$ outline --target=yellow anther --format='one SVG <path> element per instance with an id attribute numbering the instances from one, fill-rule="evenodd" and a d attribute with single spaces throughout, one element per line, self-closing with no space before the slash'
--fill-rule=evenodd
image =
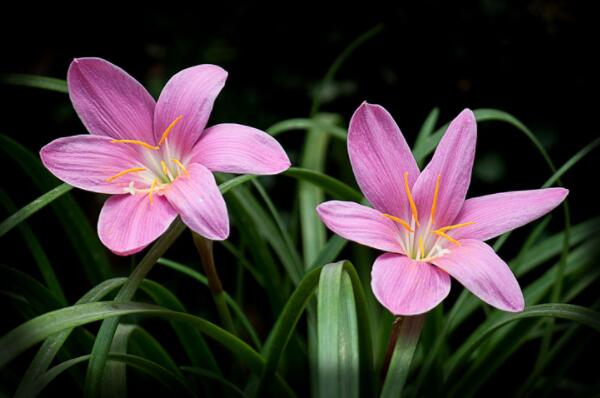
<path id="1" fill-rule="evenodd" d="M 417 226 L 421 226 L 420 225 L 418 218 L 418 212 L 411 193 L 408 182 L 408 172 L 405 172 L 404 175 L 405 190 L 410 204 L 412 214 Z"/>
<path id="2" fill-rule="evenodd" d="M 172 162 L 178 166 L 185 174 L 185 175 L 189 175 L 189 173 L 183 164 L 177 159 L 172 159 Z"/>
<path id="3" fill-rule="evenodd" d="M 461 246 L 460 242 L 441 231 L 437 230 L 435 231 L 433 231 L 433 233 L 446 239 L 457 246 Z"/>
<path id="4" fill-rule="evenodd" d="M 158 182 L 158 180 L 157 178 L 152 181 L 149 191 L 149 197 L 150 203 L 152 206 L 153 202 L 153 193 L 156 186 Z"/>
<path id="5" fill-rule="evenodd" d="M 182 119 L 183 115 L 180 115 L 166 128 L 162 135 L 160 140 L 158 144 L 159 146 L 163 144 L 166 140 L 168 136 L 171 131 L 180 120 Z"/>
<path id="6" fill-rule="evenodd" d="M 447 231 L 452 230 L 470 225 L 475 224 L 475 222 L 464 222 L 466 223 L 457 224 L 443 227 L 436 230 L 433 232 L 439 232 L 443 233 Z"/>
<path id="7" fill-rule="evenodd" d="M 114 143 L 125 143 L 143 146 L 144 147 L 148 149 L 154 150 L 158 150 L 160 146 L 154 146 L 147 143 L 143 141 L 137 140 L 122 139 L 120 140 L 112 140 L 109 142 Z"/>
<path id="8" fill-rule="evenodd" d="M 168 176 L 169 172 L 169 171 L 165 162 L 163 161 L 165 160 L 161 160 L 160 162 L 163 172 L 166 175 L 164 176 Z"/>
<path id="9" fill-rule="evenodd" d="M 430 218 L 432 224 L 434 222 L 434 218 L 437 202 L 438 195 L 439 191 L 439 187 L 440 183 L 441 175 L 438 175 L 435 188 L 433 201 L 432 204 Z"/>
<path id="10" fill-rule="evenodd" d="M 402 219 L 399 218 L 388 214 L 382 214 L 383 216 L 396 222 L 400 224 L 407 230 L 410 232 L 414 232 L 413 230 L 407 222 Z"/>
<path id="11" fill-rule="evenodd" d="M 107 182 L 111 182 L 117 178 L 124 175 L 129 173 L 138 172 L 146 170 L 146 168 L 142 167 L 134 167 L 136 168 L 132 168 L 124 170 L 106 179 Z"/>
<path id="12" fill-rule="evenodd" d="M 421 236 L 419 238 L 420 256 L 423 258 L 425 256 L 425 252 L 423 240 Z"/>

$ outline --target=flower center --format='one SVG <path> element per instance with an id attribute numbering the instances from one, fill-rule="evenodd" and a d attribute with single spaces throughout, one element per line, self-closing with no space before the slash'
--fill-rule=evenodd
<path id="1" fill-rule="evenodd" d="M 163 133 L 157 145 L 152 145 L 140 140 L 131 140 L 127 139 L 111 140 L 111 143 L 127 144 L 140 146 L 143 150 L 142 155 L 143 160 L 136 162 L 136 166 L 124 170 L 107 178 L 106 182 L 112 182 L 124 176 L 135 173 L 135 178 L 130 181 L 128 186 L 123 188 L 124 192 L 134 195 L 138 193 L 148 194 L 151 205 L 153 202 L 153 195 L 158 194 L 162 194 L 163 190 L 167 187 L 178 177 L 183 174 L 188 176 L 188 172 L 183 162 L 179 160 L 180 156 L 176 149 L 170 147 L 167 138 L 177 123 L 183 118 L 182 114 L 170 123 Z"/>
<path id="2" fill-rule="evenodd" d="M 437 227 L 436 229 L 435 215 L 441 179 L 440 175 L 437 177 L 430 214 L 426 224 L 421 224 L 419 220 L 418 211 L 409 187 L 408 178 L 408 172 L 404 172 L 404 186 L 411 210 L 411 217 L 409 221 L 403 219 L 389 214 L 382 215 L 400 224 L 403 228 L 403 233 L 399 238 L 401 244 L 407 256 L 413 259 L 426 262 L 438 257 L 448 252 L 446 247 L 448 242 L 460 247 L 460 242 L 456 240 L 447 234 L 448 231 L 474 224 L 474 222 L 468 222 L 459 224 Z"/>

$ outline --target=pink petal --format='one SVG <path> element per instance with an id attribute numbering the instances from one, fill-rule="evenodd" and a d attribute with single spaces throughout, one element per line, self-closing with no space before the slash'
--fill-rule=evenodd
<path id="1" fill-rule="evenodd" d="M 246 174 L 277 174 L 289 168 L 290 162 L 285 152 L 279 143 L 272 137 L 266 133 L 254 128 L 237 124 L 218 124 L 205 130 L 195 145 L 190 162 L 200 163 L 213 172 L 222 172 Z"/>
<path id="2" fill-rule="evenodd" d="M 569 191 L 562 188 L 548 188 L 535 190 L 506 192 L 467 199 L 454 223 L 474 222 L 474 224 L 451 231 L 451 235 L 456 239 L 470 239 L 487 240 L 528 223 L 550 212 L 564 200 Z"/>
<path id="3" fill-rule="evenodd" d="M 447 296 L 450 290 L 451 284 L 448 274 L 427 263 L 419 262 L 402 255 L 387 253 L 378 257 L 375 262 L 371 274 L 372 278 L 371 283 L 372 289 L 378 301 L 394 315 L 415 315 L 424 313 L 434 308 Z"/>
<path id="4" fill-rule="evenodd" d="M 430 162 L 423 171 L 414 185 L 413 193 L 421 221 L 428 220 L 430 215 L 438 176 L 440 176 L 439 191 L 434 218 L 435 222 L 434 226 L 443 227 L 453 223 L 463 204 L 470 182 L 472 167 L 475 153 L 476 139 L 476 122 L 473 114 L 469 109 L 465 109 L 452 121 L 437 148 Z"/>
<path id="5" fill-rule="evenodd" d="M 158 142 L 168 126 L 180 116 L 183 116 L 169 133 L 167 142 L 183 153 L 191 149 L 204 130 L 212 109 L 214 101 L 223 87 L 228 73 L 218 66 L 206 64 L 184 69 L 172 77 L 167 83 L 160 95 L 154 115 L 154 134 Z"/>
<path id="6" fill-rule="evenodd" d="M 348 137 L 348 151 L 351 163 L 357 182 L 368 201 L 378 210 L 402 218 L 407 218 L 409 211 L 408 199 L 404 187 L 404 172 L 408 172 L 409 185 L 412 186 L 419 174 L 419 170 L 415 160 L 400 130 L 391 116 L 383 107 L 364 102 L 355 112 L 350 122 Z"/>
<path id="7" fill-rule="evenodd" d="M 225 202 L 212 174 L 207 168 L 199 164 L 192 164 L 187 167 L 189 175 L 183 175 L 177 178 L 166 192 L 166 197 L 180 215 L 183 221 L 189 228 L 208 239 L 215 240 L 225 240 L 229 234 L 229 221 Z"/>
<path id="8" fill-rule="evenodd" d="M 48 170 L 61 180 L 81 189 L 100 193 L 121 194 L 128 185 L 135 177 L 135 173 L 126 174 L 110 182 L 106 180 L 126 169 L 137 167 L 143 167 L 136 149 L 126 145 L 111 143 L 112 138 L 95 135 L 76 135 L 78 136 L 65 137 L 54 140 L 41 149 L 40 154 L 42 161 Z"/>
<path id="9" fill-rule="evenodd" d="M 125 194 L 110 197 L 105 203 L 101 211 L 98 222 L 98 234 L 103 244 L 116 254 L 121 255 L 129 255 L 140 251 L 156 239 L 167 230 L 172 221 L 177 217 L 177 213 L 164 197 L 155 194 L 151 205 L 148 195 L 140 194 L 133 195 Z"/>
<path id="10" fill-rule="evenodd" d="M 519 285 L 514 275 L 506 263 L 498 257 L 491 247 L 481 241 L 472 239 L 460 240 L 461 246 L 450 248 L 451 252 L 433 260 L 434 264 L 450 274 L 474 294 L 487 303 L 501 310 L 512 312 L 522 311 L 524 307 L 524 298 Z"/>
<path id="11" fill-rule="evenodd" d="M 343 238 L 377 249 L 390 252 L 405 253 L 399 241 L 403 233 L 396 223 L 385 217 L 379 211 L 353 202 L 337 201 L 329 201 L 319 205 L 316 210 L 324 224 L 332 231 Z"/>
<path id="12" fill-rule="evenodd" d="M 93 134 L 108 136 L 118 139 L 132 139 L 141 140 L 154 145 L 153 126 L 153 118 L 155 101 L 141 84 L 120 68 L 105 60 L 98 58 L 80 58 L 74 60 L 70 65 L 67 78 L 70 98 L 77 113 L 88 131 Z"/>

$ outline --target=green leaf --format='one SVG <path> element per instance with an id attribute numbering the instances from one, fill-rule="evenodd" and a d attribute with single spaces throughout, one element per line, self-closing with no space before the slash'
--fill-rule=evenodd
<path id="1" fill-rule="evenodd" d="M 239 388 L 234 384 L 229 381 L 222 376 L 201 368 L 184 366 L 180 368 L 182 370 L 204 378 L 214 380 L 221 384 L 222 386 L 226 387 L 231 391 L 242 397 L 247 397 L 247 395 Z"/>
<path id="2" fill-rule="evenodd" d="M 77 254 L 87 277 L 92 284 L 96 284 L 111 277 L 111 271 L 106 252 L 98 239 L 95 229 L 91 227 L 87 218 L 77 203 L 67 192 L 60 199 L 50 203 L 57 217 L 71 242 L 71 246 Z M 7 157 L 12 159 L 20 166 L 21 170 L 29 176 L 40 191 L 49 191 L 57 186 L 57 181 L 42 165 L 37 155 L 32 154 L 29 150 L 7 136 L 0 134 L 0 149 Z"/>
<path id="3" fill-rule="evenodd" d="M 52 189 L 19 210 L 15 212 L 1 223 L 0 224 L 0 238 L 8 232 L 14 227 L 44 207 L 72 189 L 73 187 L 65 183 L 64 183 Z"/>
<path id="4" fill-rule="evenodd" d="M 329 68 L 316 90 L 311 107 L 311 116 L 315 115 L 319 109 L 323 92 L 333 81 L 337 73 L 342 66 L 358 48 L 379 34 L 383 29 L 383 24 L 379 24 L 362 34 L 347 46 L 338 56 Z"/>
<path id="5" fill-rule="evenodd" d="M 178 217 L 170 227 L 150 249 L 142 260 L 133 271 L 115 298 L 115 302 L 127 302 L 133 297 L 141 282 L 157 261 L 166 251 L 183 231 L 186 228 Z M 110 346 L 119 321 L 118 317 L 103 321 L 98 332 L 92 351 L 88 367 L 85 386 L 85 395 L 91 397 L 95 396 L 98 392 Z M 220 185 L 221 193 L 225 192 L 251 179 L 247 176 L 240 176 L 225 184 Z"/>
<path id="6" fill-rule="evenodd" d="M 207 367 L 212 371 L 220 374 L 220 370 L 214 357 L 203 337 L 197 330 L 191 328 L 187 325 L 176 322 L 171 322 L 171 325 L 177 336 L 179 341 L 191 362 L 195 366 Z M 162 285 L 146 278 L 139 287 L 151 298 L 153 302 L 165 308 L 180 312 L 187 312 L 185 308 L 175 294 Z"/>
<path id="7" fill-rule="evenodd" d="M 414 148 L 417 148 L 423 145 L 424 141 L 425 141 L 433 134 L 434 130 L 439 118 L 439 108 L 435 107 L 437 108 L 433 108 L 425 120 L 419 132 L 415 141 Z"/>
<path id="8" fill-rule="evenodd" d="M 455 373 L 457 365 L 463 361 L 465 357 L 472 353 L 478 345 L 482 343 L 486 338 L 498 329 L 516 320 L 531 318 L 548 317 L 568 320 L 580 323 L 600 332 L 600 313 L 584 307 L 568 304 L 541 304 L 526 308 L 525 310 L 519 313 L 511 314 L 506 314 L 493 324 L 484 329 L 480 329 L 469 337 L 462 345 L 458 351 L 451 357 L 446 370 L 446 379 Z"/>
<path id="9" fill-rule="evenodd" d="M 135 368 L 149 375 L 171 390 L 175 392 L 179 395 L 190 396 L 195 396 L 185 380 L 181 377 L 160 365 L 148 359 L 133 355 L 125 354 L 109 354 L 109 362 L 118 362 Z M 83 363 L 89 360 L 90 355 L 84 355 L 61 363 L 52 368 L 38 379 L 34 380 L 30 388 L 31 396 L 36 396 L 53 380 L 66 370 L 80 363 Z"/>
<path id="10" fill-rule="evenodd" d="M 290 276 L 294 284 L 297 284 L 302 276 L 302 262 L 290 235 L 289 234 L 277 210 L 270 199 L 266 191 L 258 181 L 254 180 L 253 185 L 263 200 L 276 226 L 277 231 L 281 238 L 283 248 L 286 250 L 280 255 L 293 257 L 292 265 L 288 267 L 294 270 L 294 273 L 290 272 Z"/>
<path id="11" fill-rule="evenodd" d="M 0 79 L 1 83 L 22 86 L 26 86 L 36 88 L 63 93 L 68 93 L 67 85 L 65 80 L 45 76 L 25 74 L 5 74 Z"/>
<path id="12" fill-rule="evenodd" d="M 255 347 L 261 349 L 261 343 L 251 323 L 247 318 L 242 310 L 235 301 L 228 293 L 224 292 L 226 302 L 232 310 L 237 318 L 242 324 L 250 337 Z M 159 258 L 158 263 L 174 270 L 195 280 L 208 287 L 208 282 L 206 277 L 199 272 L 186 265 L 164 258 Z"/>
<path id="13" fill-rule="evenodd" d="M 274 137 L 286 131 L 301 130 L 310 130 L 317 129 L 321 130 L 332 137 L 345 142 L 347 138 L 347 133 L 344 128 L 331 124 L 324 123 L 318 119 L 309 119 L 298 118 L 294 119 L 290 119 L 279 122 L 273 125 L 265 131 Z"/>
<path id="14" fill-rule="evenodd" d="M 103 381 L 101 385 L 101 397 L 127 397 L 127 385 L 126 366 L 124 363 L 118 362 L 107 361 L 104 372 Z M 117 327 L 110 349 L 110 354 L 126 354 L 130 336 L 136 326 L 134 325 L 121 324 Z"/>
<path id="15" fill-rule="evenodd" d="M 334 178 L 320 172 L 314 170 L 292 167 L 283 173 L 283 175 L 289 176 L 305 182 L 311 183 L 317 187 L 322 189 L 327 193 L 331 195 L 335 198 L 341 200 L 360 202 L 364 199 L 362 194 L 346 184 Z"/>
<path id="16" fill-rule="evenodd" d="M 326 265 L 322 270 L 319 283 L 317 314 L 318 362 L 318 396 L 323 398 L 342 397 L 358 397 L 359 391 L 359 360 L 357 323 L 352 286 L 349 276 L 343 272 L 343 262 Z"/>
<path id="17" fill-rule="evenodd" d="M 15 358 L 19 354 L 39 342 L 56 333 L 92 322 L 108 318 L 117 318 L 125 315 L 134 314 L 161 317 L 186 323 L 194 326 L 204 334 L 217 341 L 221 344 L 255 372 L 262 372 L 265 365 L 263 357 L 244 342 L 235 336 L 210 322 L 193 315 L 165 309 L 159 306 L 132 302 L 124 303 L 112 301 L 82 304 L 64 308 L 47 313 L 27 321 L 0 338 L 0 369 Z M 273 386 L 281 394 L 287 396 L 295 396 L 279 375 L 275 375 Z"/>
<path id="18" fill-rule="evenodd" d="M 127 280 L 123 285 L 115 298 L 115 302 L 126 302 L 131 299 L 144 278 L 156 262 L 166 251 L 183 231 L 186 228 L 178 217 L 166 232 L 162 236 L 151 248 L 141 261 L 135 268 Z M 113 337 L 119 322 L 119 318 L 113 318 L 103 321 L 99 330 L 92 350 L 87 372 L 85 387 L 85 392 L 87 396 L 96 396 L 100 390 L 100 385 L 106 361 Z"/>
<path id="19" fill-rule="evenodd" d="M 66 329 L 46 339 L 31 362 L 18 387 L 15 397 L 28 397 L 33 395 L 30 390 L 33 382 L 44 374 L 73 330 L 74 329 Z M 115 278 L 103 282 L 93 288 L 78 300 L 76 304 L 84 304 L 100 300 L 125 282 L 127 278 Z M 12 277 L 10 280 L 15 281 Z"/>
<path id="20" fill-rule="evenodd" d="M 57 297 L 61 301 L 62 305 L 66 305 L 67 302 L 59 281 L 49 260 L 41 244 L 31 228 L 25 223 L 20 224 L 18 229 L 24 240 L 29 250 L 46 285 Z M 9 212 L 15 212 L 16 208 L 13 202 L 4 191 L 0 190 L 0 201 L 5 209 Z"/>
<path id="21" fill-rule="evenodd" d="M 266 365 L 262 372 L 260 381 L 254 396 L 264 391 L 272 376 L 276 370 L 284 350 L 291 337 L 299 319 L 307 305 L 317 285 L 321 270 L 320 268 L 312 271 L 307 274 L 298 285 L 287 302 L 275 324 L 262 350 L 263 355 L 266 359 Z"/>
<path id="22" fill-rule="evenodd" d="M 390 398 L 402 396 L 402 392 L 411 367 L 414 354 L 418 343 L 425 317 L 425 315 L 414 316 L 398 318 L 393 328 L 393 334 L 397 333 L 396 340 L 382 390 L 381 395 L 382 398 Z"/>
<path id="23" fill-rule="evenodd" d="M 324 201 L 323 190 L 306 182 L 300 181 L 298 185 L 298 190 L 300 221 L 304 262 L 304 267 L 308 268 L 312 263 L 325 243 L 325 228 L 314 209 Z M 300 164 L 302 168 L 314 170 L 321 173 L 324 169 L 328 143 L 328 136 L 320 130 L 317 129 L 308 131 L 304 145 Z M 335 119 L 329 115 L 319 115 L 320 120 L 327 121 L 333 123 Z"/>

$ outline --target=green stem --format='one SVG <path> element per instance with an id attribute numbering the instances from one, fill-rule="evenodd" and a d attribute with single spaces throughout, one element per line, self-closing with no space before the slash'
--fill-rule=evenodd
<path id="1" fill-rule="evenodd" d="M 383 387 L 381 394 L 382 398 L 400 397 L 411 366 L 412 361 L 419 339 L 426 315 L 421 315 L 405 317 L 396 319 L 393 326 L 388 351 L 393 348 Z"/>
<path id="2" fill-rule="evenodd" d="M 135 268 L 114 299 L 115 302 L 127 302 L 131 300 L 143 280 L 157 261 L 175 241 L 185 228 L 179 217 L 171 226 L 167 232 L 155 243 L 142 260 Z M 97 335 L 91 354 L 86 376 L 85 391 L 85 397 L 96 397 L 99 393 L 102 379 L 111 344 L 119 322 L 119 317 L 115 317 L 103 321 Z"/>
<path id="3" fill-rule="evenodd" d="M 219 277 L 215 265 L 213 253 L 213 242 L 193 232 L 192 232 L 194 243 L 197 249 L 206 276 L 208 281 L 208 285 L 215 303 L 217 311 L 221 320 L 222 326 L 227 330 L 235 334 L 232 318 L 227 305 L 225 295 L 220 278 Z"/>

